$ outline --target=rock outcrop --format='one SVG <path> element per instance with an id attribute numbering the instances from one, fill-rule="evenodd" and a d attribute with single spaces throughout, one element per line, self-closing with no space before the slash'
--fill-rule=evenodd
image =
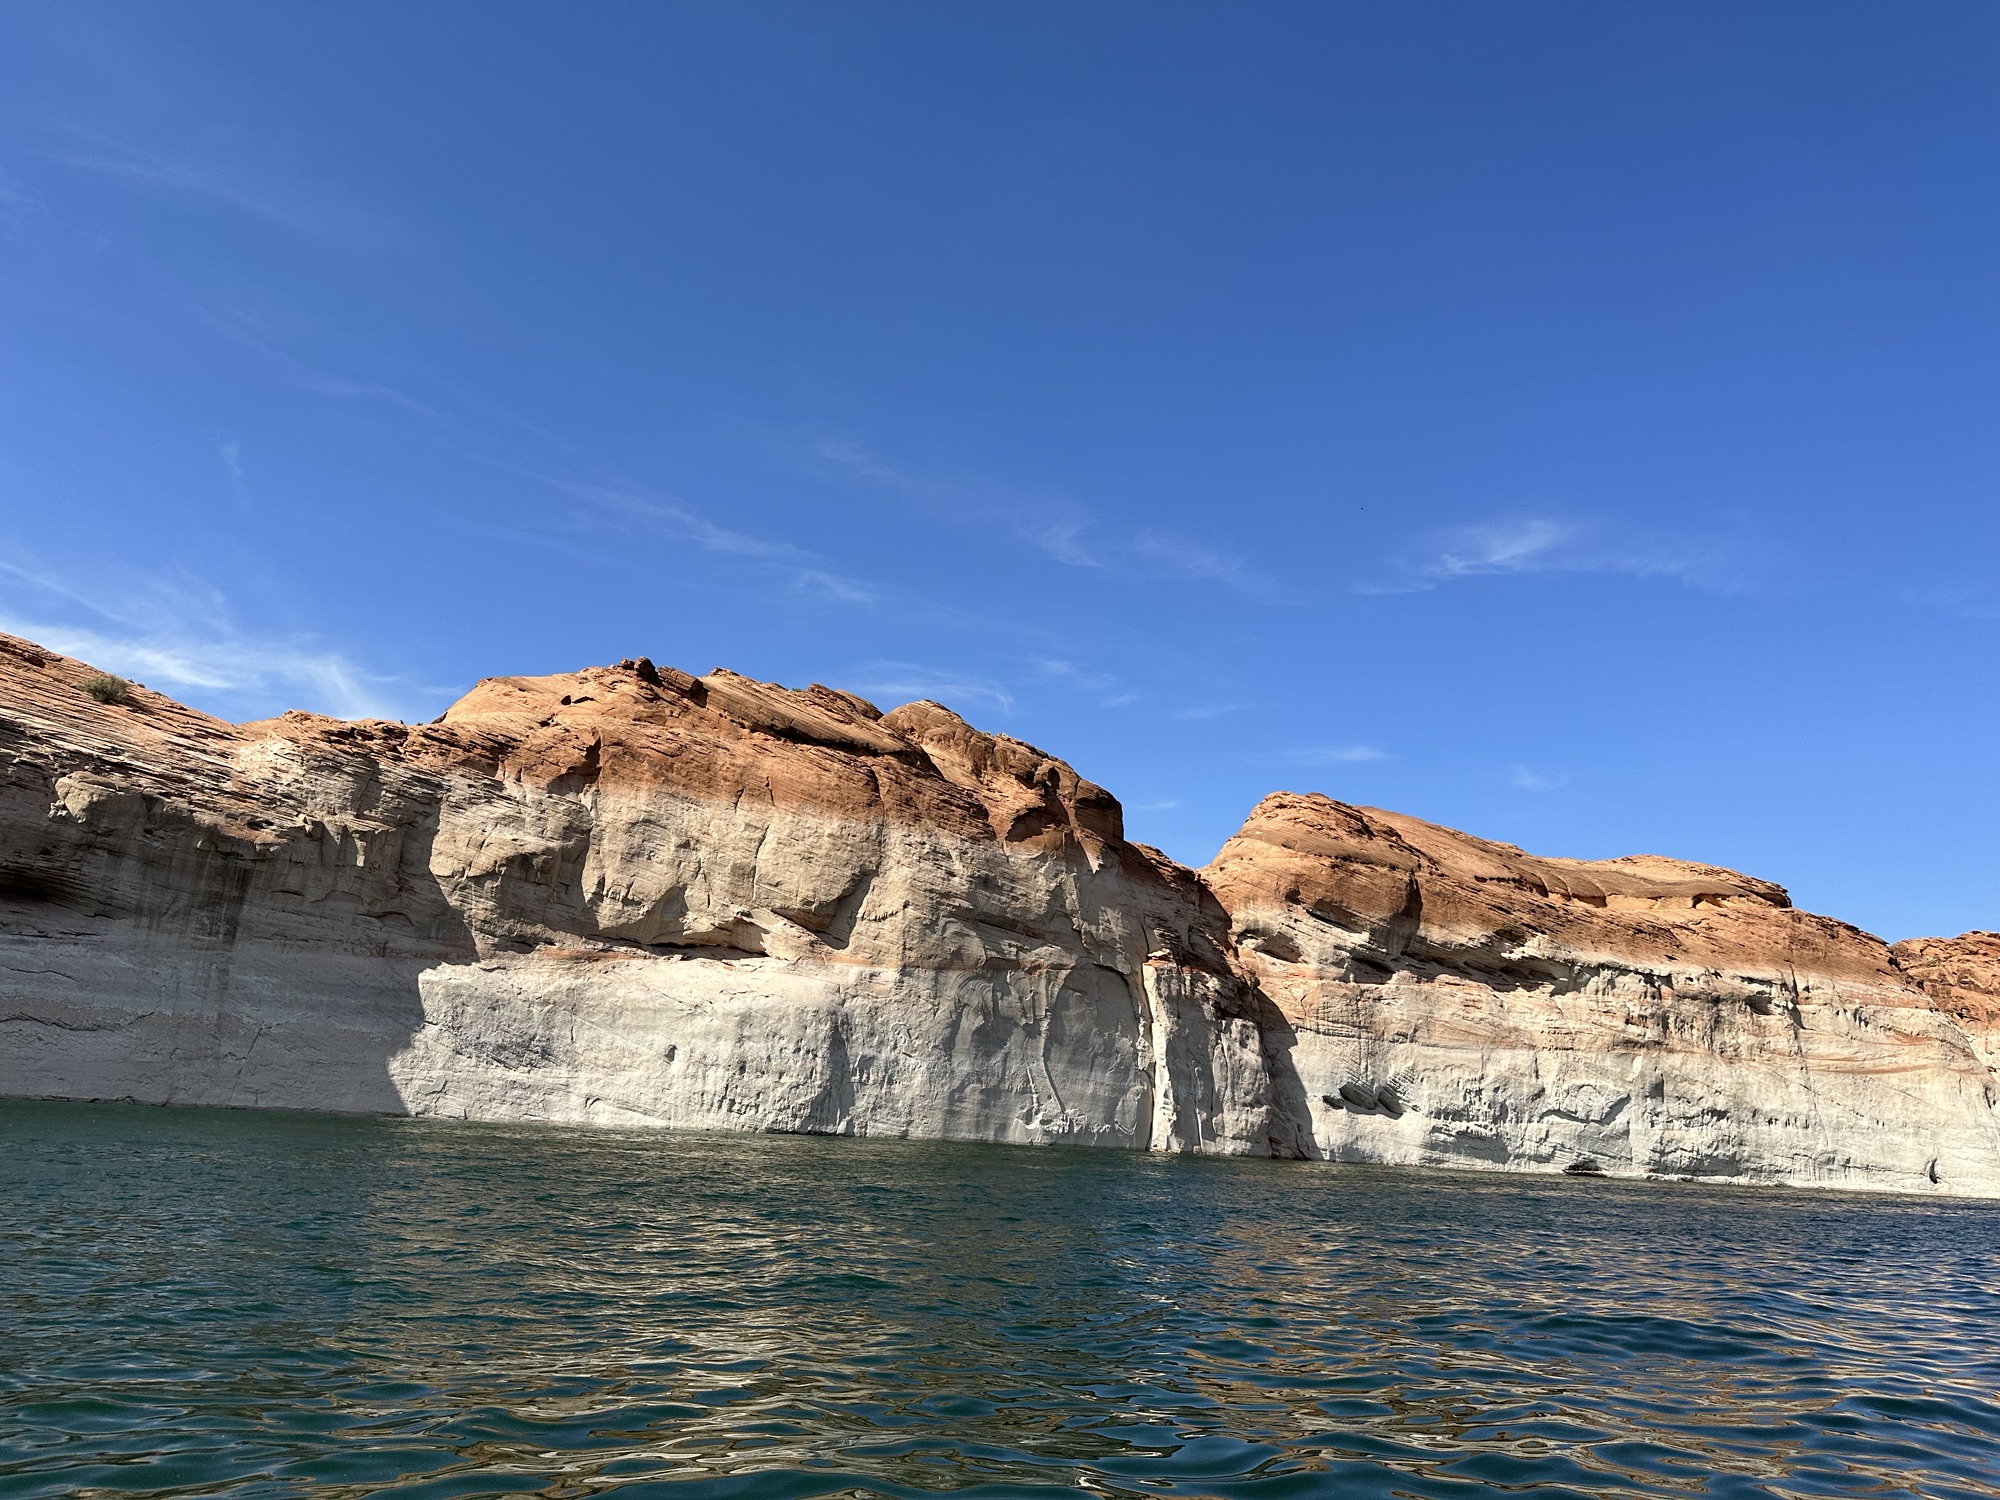
<path id="1" fill-rule="evenodd" d="M 1273 1102 L 1260 1027 L 1270 1008 L 1231 963 L 1223 912 L 1191 872 L 1123 838 L 1118 803 L 1058 760 L 922 702 L 885 716 L 863 700 L 819 687 L 795 693 L 720 671 L 700 680 L 641 661 L 555 677 L 489 679 L 430 726 L 335 721 L 301 713 L 235 728 L 138 689 L 126 704 L 99 705 L 81 691 L 91 669 L 13 641 L 0 654 L 0 899 L 0 1093 L 1245 1152 L 1298 1149 Z"/>
<path id="2" fill-rule="evenodd" d="M 1118 802 L 1060 761 L 927 702 L 891 711 L 821 686 L 795 692 L 719 670 L 699 679 L 640 659 L 568 675 L 490 679 L 425 727 L 298 714 L 234 727 L 139 688 L 108 704 L 86 694 L 91 667 L 0 636 L 0 1094 L 1045 1143 L 2000 1194 L 1999 937 L 1897 945 L 1792 909 L 1782 889 L 1726 871 L 1651 857 L 1592 863 L 1546 858 L 1323 797 L 1272 796 L 1201 873 L 1124 838 Z"/>
<path id="3" fill-rule="evenodd" d="M 2000 1068 L 2000 933 L 1974 930 L 1955 939 L 1927 938 L 1910 940 L 1893 945 L 1889 951 L 1899 971 L 1924 990 L 1938 1009 L 1954 1020 L 1988 1061 Z"/>
<path id="4" fill-rule="evenodd" d="M 1667 1176 L 2000 1193 L 1999 1079 L 1983 1041 L 2000 1009 L 2000 940 L 1983 934 L 1890 947 L 1855 927 L 1795 910 L 1782 888 L 1722 869 L 1650 856 L 1595 862 L 1541 858 L 1410 818 L 1308 795 L 1267 797 L 1203 874 L 1231 916 L 1236 951 L 1293 1029 L 1289 1068 L 1307 1099 L 1314 1153 L 1344 1160 L 1584 1169 Z"/>

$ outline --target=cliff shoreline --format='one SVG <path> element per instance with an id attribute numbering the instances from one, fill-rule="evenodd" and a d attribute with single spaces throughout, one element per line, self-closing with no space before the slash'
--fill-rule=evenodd
<path id="1" fill-rule="evenodd" d="M 231 726 L 142 689 L 105 704 L 84 692 L 92 667 L 0 636 L 0 1095 L 1044 1143 L 1531 1170 L 2000 1196 L 2000 936 L 1980 933 L 1894 945 L 1792 906 L 1783 889 L 1730 871 L 1651 856 L 1592 862 L 1544 858 L 1381 810 L 1276 792 L 1200 872 L 1125 839 L 1118 802 L 1056 758 L 924 702 L 889 711 L 824 686 L 794 691 L 720 671 L 698 678 L 639 659 L 557 676 L 488 679 L 426 727 L 305 715 Z"/>

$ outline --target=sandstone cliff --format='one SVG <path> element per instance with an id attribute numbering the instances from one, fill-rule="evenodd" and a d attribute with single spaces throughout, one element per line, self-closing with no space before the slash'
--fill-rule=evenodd
<path id="1" fill-rule="evenodd" d="M 1999 1010 L 2000 942 L 1985 934 L 1890 947 L 1853 927 L 1793 909 L 1782 888 L 1722 869 L 1650 856 L 1594 862 L 1541 858 L 1400 815 L 1280 793 L 1266 799 L 1203 874 L 1231 916 L 1236 951 L 1296 1033 L 1289 1058 L 1308 1102 L 1315 1153 L 1348 1161 L 1573 1166 L 1673 1176 L 2000 1193 L 1999 1079 L 1987 1041 Z"/>
<path id="2" fill-rule="evenodd" d="M 1056 759 L 926 702 L 889 712 L 825 687 L 791 691 L 718 670 L 699 679 L 640 660 L 558 676 L 490 679 L 426 727 L 300 715 L 234 727 L 137 688 L 123 704 L 92 701 L 85 665 L 0 636 L 0 1094 L 1051 1143 L 1553 1170 L 1589 1160 L 1612 1172 L 2000 1194 L 1994 1037 L 2000 938 L 1898 945 L 1792 910 L 1782 890 L 1729 872 L 1650 857 L 1594 863 L 1538 858 L 1392 814 L 1282 793 L 1266 800 L 1205 872 L 1124 840 L 1117 801 Z"/>
<path id="3" fill-rule="evenodd" d="M 720 671 L 700 680 L 641 661 L 563 676 L 487 680 L 434 724 L 346 723 L 300 714 L 234 728 L 139 690 L 126 705 L 98 705 L 81 691 L 91 669 L 14 641 L 1 654 L 0 896 L 7 900 L 0 958 L 0 1093 L 1267 1153 L 1299 1149 L 1272 1099 L 1260 1023 L 1270 1008 L 1232 966 L 1223 913 L 1193 874 L 1122 837 L 1117 802 L 1058 761 L 923 702 L 884 716 L 861 699 L 817 687 L 795 693 Z"/>

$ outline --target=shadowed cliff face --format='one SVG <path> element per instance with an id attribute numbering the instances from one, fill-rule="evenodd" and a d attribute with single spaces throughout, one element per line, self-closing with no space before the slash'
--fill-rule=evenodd
<path id="1" fill-rule="evenodd" d="M 1592 863 L 1551 859 L 1320 797 L 1272 796 L 1203 873 L 1124 840 L 1116 799 L 1031 745 L 981 732 L 933 702 L 891 712 L 822 686 L 795 692 L 720 671 L 699 679 L 640 660 L 553 677 L 488 679 L 431 726 L 338 721 L 302 714 L 233 727 L 136 688 L 124 705 L 92 701 L 88 666 L 0 637 L 0 1093 L 1032 1142 L 1552 1169 L 1590 1158 L 1608 1171 L 2000 1193 L 1990 1037 L 1999 964 L 1971 938 L 1888 948 L 1849 927 L 1792 910 L 1782 889 L 1726 871 L 1651 857 Z"/>

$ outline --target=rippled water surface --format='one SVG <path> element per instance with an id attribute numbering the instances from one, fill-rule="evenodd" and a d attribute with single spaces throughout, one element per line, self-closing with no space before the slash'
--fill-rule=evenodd
<path id="1" fill-rule="evenodd" d="M 0 1105 L 0 1495 L 653 1496 L 771 1500 L 834 1494 L 1342 1496 L 1860 1494 L 2000 1497 L 2000 1205 L 1040 1150 L 783 1137 L 678 1135 L 69 1105 Z"/>

